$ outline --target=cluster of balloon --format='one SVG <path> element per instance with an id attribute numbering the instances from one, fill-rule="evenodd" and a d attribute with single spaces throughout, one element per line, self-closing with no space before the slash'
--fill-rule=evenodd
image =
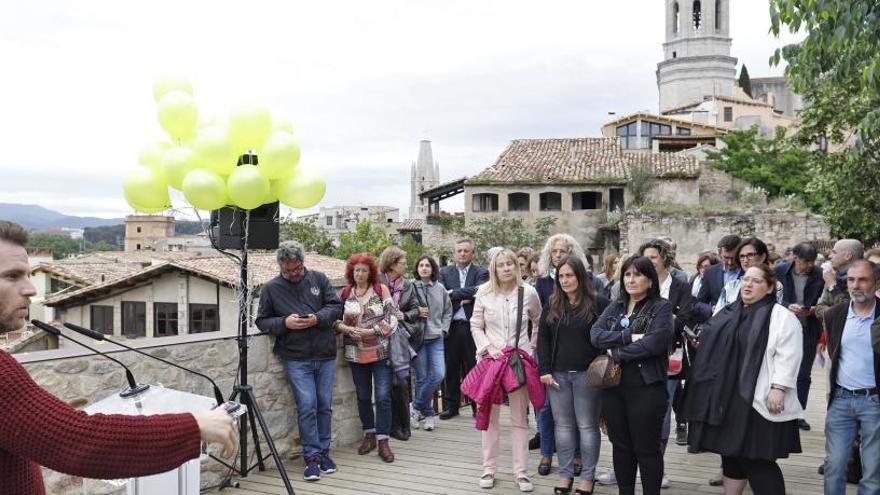
<path id="1" fill-rule="evenodd" d="M 166 76 L 156 80 L 153 85 L 159 123 L 171 139 L 148 144 L 139 153 L 139 166 L 128 172 L 123 182 L 124 198 L 135 211 L 150 213 L 164 211 L 171 207 L 168 186 L 180 190 L 191 205 L 199 210 L 213 210 L 229 205 L 248 210 L 277 201 L 294 208 L 308 208 L 317 204 L 324 196 L 327 184 L 319 174 L 298 167 L 300 156 L 300 148 L 290 123 L 274 121 L 268 109 L 259 105 L 240 105 L 232 108 L 227 118 L 200 123 L 191 83 L 183 78 Z M 248 164 L 238 165 L 240 156 L 247 153 L 257 155 L 256 165 Z"/>

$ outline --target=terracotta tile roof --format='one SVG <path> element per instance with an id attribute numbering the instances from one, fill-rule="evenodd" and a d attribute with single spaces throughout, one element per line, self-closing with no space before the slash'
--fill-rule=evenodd
<path id="1" fill-rule="evenodd" d="M 423 227 L 424 221 L 423 219 L 414 219 L 410 218 L 412 219 L 407 219 L 400 223 L 396 230 L 399 231 L 421 231 Z"/>
<path id="2" fill-rule="evenodd" d="M 145 264 L 134 262 L 119 262 L 90 255 L 80 257 L 41 263 L 32 268 L 31 273 L 44 272 L 81 286 L 88 286 L 119 278 L 143 270 Z"/>
<path id="3" fill-rule="evenodd" d="M 703 102 L 699 102 L 674 109 L 666 110 L 663 115 L 640 112 L 629 114 L 603 124 L 603 128 L 609 126 L 614 126 L 640 119 L 665 123 L 674 124 L 678 126 L 696 127 L 723 132 L 727 131 L 726 128 L 707 123 L 695 122 L 681 118 L 677 118 L 668 114 L 681 110 L 699 106 Z"/>
<path id="4" fill-rule="evenodd" d="M 214 256 L 166 261 L 143 268 L 133 273 L 74 291 L 48 297 L 44 303 L 48 306 L 67 306 L 88 301 L 105 296 L 114 289 L 133 286 L 170 271 L 179 270 L 229 286 L 236 284 L 239 277 L 239 268 L 232 260 L 224 256 Z M 248 271 L 254 287 L 259 287 L 278 274 L 278 268 L 274 252 L 248 254 Z M 345 271 L 345 261 L 312 253 L 307 253 L 305 263 L 308 268 L 325 273 L 334 285 L 341 285 Z"/>
<path id="5" fill-rule="evenodd" d="M 617 138 L 573 138 L 569 139 L 535 139 L 513 140 L 494 164 L 466 182 L 469 185 L 503 182 L 538 183 L 544 184 L 621 182 L 628 178 L 631 167 L 646 159 L 658 177 L 698 177 L 699 169 L 695 158 L 672 153 L 653 153 L 623 152 L 620 148 Z"/>

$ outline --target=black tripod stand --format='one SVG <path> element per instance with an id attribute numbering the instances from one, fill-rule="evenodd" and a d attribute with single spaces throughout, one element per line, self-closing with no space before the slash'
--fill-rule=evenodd
<path id="1" fill-rule="evenodd" d="M 240 465 L 238 469 L 222 460 L 212 456 L 216 460 L 245 479 L 253 469 L 258 467 L 260 471 L 266 471 L 264 460 L 272 456 L 288 494 L 294 495 L 294 491 L 281 458 L 277 451 L 268 426 L 260 410 L 252 387 L 248 383 L 248 317 L 250 288 L 248 284 L 248 262 L 247 239 L 249 211 L 242 215 L 242 227 L 240 269 L 239 319 L 237 340 L 239 357 L 239 382 L 234 386 L 230 400 L 236 400 L 247 407 L 247 414 L 239 418 L 239 433 Z M 248 466 L 248 429 L 252 435 L 256 457 L 256 464 Z M 270 453 L 265 458 L 262 454 L 257 429 L 258 424 Z M 220 250 L 212 237 L 214 248 Z"/>

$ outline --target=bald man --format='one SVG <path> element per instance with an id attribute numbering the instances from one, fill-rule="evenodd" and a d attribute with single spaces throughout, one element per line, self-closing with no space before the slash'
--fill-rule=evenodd
<path id="1" fill-rule="evenodd" d="M 862 243 L 855 239 L 841 239 L 836 242 L 831 251 L 830 262 L 831 267 L 823 272 L 825 286 L 821 296 L 815 308 L 816 317 L 822 322 L 825 311 L 836 304 L 849 300 L 846 281 L 846 274 L 849 267 L 857 260 L 862 259 L 864 250 Z"/>

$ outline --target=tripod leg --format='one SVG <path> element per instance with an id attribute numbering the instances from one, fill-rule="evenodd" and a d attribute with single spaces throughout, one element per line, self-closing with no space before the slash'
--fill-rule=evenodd
<path id="1" fill-rule="evenodd" d="M 239 472 L 242 477 L 246 477 L 248 472 L 247 438 L 248 426 L 248 418 L 249 414 L 245 414 L 239 417 L 239 433 L 240 463 Z M 248 411 L 250 411 L 250 406 L 248 406 Z"/>
<path id="2" fill-rule="evenodd" d="M 289 495 L 294 495 L 294 491 L 280 456 L 278 453 L 268 427 L 253 397 L 252 392 L 248 391 L 252 399 L 252 406 L 250 406 L 249 411 L 253 411 L 260 427 L 274 461 Z"/>
<path id="3" fill-rule="evenodd" d="M 255 451 L 257 458 L 257 463 L 260 471 L 265 471 L 266 469 L 264 464 L 259 441 L 257 429 L 257 423 L 255 420 L 255 412 L 254 414 L 255 407 L 251 406 L 248 410 L 248 414 L 250 417 L 250 423 L 255 426 L 251 430 L 253 438 Z M 248 402 L 256 403 L 256 401 L 254 397 Z"/>

